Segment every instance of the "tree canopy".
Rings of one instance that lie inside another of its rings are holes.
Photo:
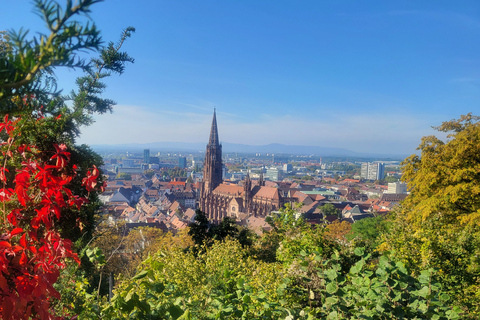
[[[111,111],[114,101],[100,97],[106,85],[101,80],[113,73],[122,74],[126,64],[134,60],[120,50],[124,41],[135,29],[127,27],[117,44],[111,43],[103,49],[100,34],[93,23],[82,24],[73,20],[80,15],[88,15],[91,6],[100,0],[66,1],[64,5],[48,0],[35,0],[34,4],[38,15],[46,21],[47,33],[40,32],[31,37],[28,31],[1,33],[0,44],[0,113],[3,119],[0,125],[2,160],[0,171],[2,209],[1,213],[0,270],[0,314],[3,319],[52,319],[51,303],[62,296],[53,286],[59,279],[61,270],[66,268],[69,257],[79,262],[72,240],[80,247],[86,245],[95,227],[94,218],[99,206],[97,195],[103,188],[103,180],[98,168],[102,163],[101,158],[88,147],[74,145],[82,126],[92,123],[92,114]],[[55,71],[57,67],[78,68],[86,74],[77,79],[78,88],[67,95],[62,95],[56,84]],[[80,58],[79,52],[100,51],[100,57],[89,61]]]
[[[439,270],[439,274],[458,298],[471,308],[480,309],[478,298],[473,298],[472,293],[480,291],[480,257],[479,253],[480,241],[480,117],[468,114],[456,119],[444,122],[435,129],[448,133],[447,138],[443,140],[435,136],[424,137],[419,147],[420,155],[412,155],[403,162],[403,173],[402,180],[406,182],[411,193],[403,202],[392,225],[393,230],[387,238],[387,244],[395,250],[397,256],[417,270],[432,267]]]

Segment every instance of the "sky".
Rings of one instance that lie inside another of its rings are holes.
[[[470,112],[480,115],[480,4],[479,0],[465,1],[416,0],[412,1],[349,0],[323,1],[244,0],[240,1],[199,0],[108,0],[92,6],[91,18],[100,29],[105,42],[117,41],[122,30],[130,25],[136,28],[135,34],[125,43],[124,50],[135,59],[122,76],[108,79],[105,96],[117,102],[113,113],[96,117],[96,123],[83,129],[79,142],[92,145],[159,142],[207,142],[214,108],[217,112],[219,136],[222,142],[256,145],[275,143],[344,148],[354,151],[387,154],[413,154],[422,136],[436,134],[432,127]],[[25,0],[0,0],[0,30],[29,29],[31,33],[46,30],[40,18],[34,14],[32,2]],[[82,74],[73,70],[57,70],[59,85],[68,93],[73,87],[74,79]]]

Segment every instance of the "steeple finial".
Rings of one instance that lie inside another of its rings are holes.
[[[214,108],[214,112],[213,117],[211,129],[209,141],[208,145],[219,145],[218,132],[217,128],[216,113],[216,108]]]

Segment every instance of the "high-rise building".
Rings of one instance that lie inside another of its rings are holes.
[[[178,166],[183,169],[186,168],[187,164],[186,157],[179,157],[178,162]]]
[[[380,180],[384,179],[385,171],[385,167],[384,163],[374,162],[370,163],[362,163],[361,166],[361,177],[368,180]]]
[[[150,162],[150,149],[144,149],[144,162],[142,163],[149,164]]]
[[[286,172],[291,172],[293,169],[293,165],[289,163],[285,164],[283,166],[283,171]]]

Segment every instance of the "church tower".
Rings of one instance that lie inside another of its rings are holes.
[[[222,147],[220,143],[219,144],[216,116],[216,111],[214,110],[213,118],[212,123],[210,135],[208,144],[207,144],[204,164],[203,175],[204,180],[205,190],[209,192],[213,191],[216,187],[222,183]]]
[[[219,144],[216,116],[216,111],[214,110],[212,123],[209,140],[208,145],[207,143],[205,158],[203,172],[203,181],[201,193],[200,209],[204,212],[211,212],[210,207],[212,207],[213,203],[209,203],[211,199],[210,195],[214,189],[222,183],[222,147],[220,143]]]

